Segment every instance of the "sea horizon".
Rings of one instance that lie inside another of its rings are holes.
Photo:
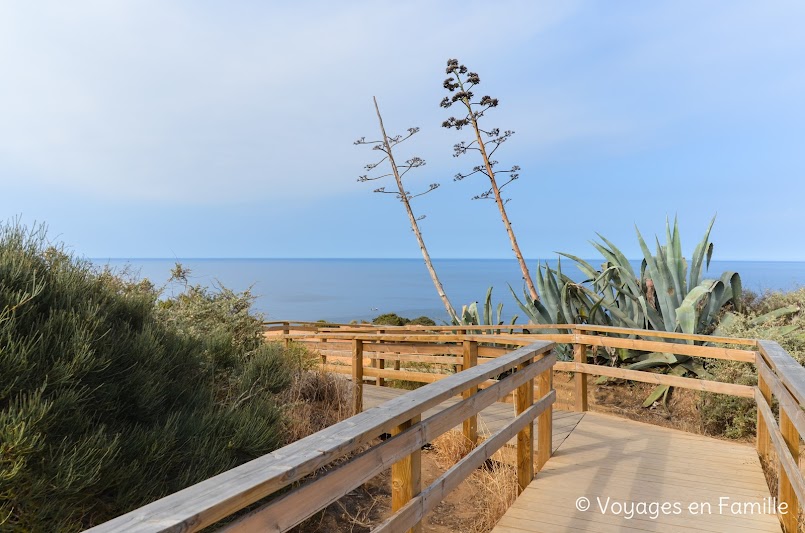
[[[348,322],[355,320],[369,320],[383,313],[395,313],[408,318],[427,316],[439,322],[447,322],[448,318],[421,258],[172,258],[87,258],[98,266],[108,265],[115,269],[128,268],[137,278],[147,278],[169,296],[178,292],[182,287],[167,284],[171,270],[177,261],[190,271],[189,283],[210,286],[220,284],[236,291],[251,290],[256,297],[253,308],[269,320],[290,320]],[[438,258],[432,261],[454,307],[459,310],[465,305],[483,301],[489,286],[493,287],[492,304],[504,303],[503,320],[508,323],[516,316],[518,322],[528,321],[511,292],[523,300],[523,280],[515,259]],[[805,285],[805,261],[712,260],[706,277],[720,277],[723,271],[737,271],[741,276],[743,288],[758,293],[777,290],[792,290]],[[585,279],[571,260],[563,260],[562,271],[573,279]],[[586,260],[596,267],[603,259],[599,258]],[[533,275],[538,260],[528,260]],[[630,260],[634,268],[639,269],[641,259]],[[555,269],[556,259],[547,261]]]

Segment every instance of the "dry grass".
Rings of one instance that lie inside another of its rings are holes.
[[[319,358],[305,350],[298,353],[298,370],[295,374],[291,386],[283,393],[282,402],[285,407],[287,444],[322,430],[351,416],[352,383],[342,375],[323,371],[314,364]]]
[[[476,487],[477,497],[474,503],[478,510],[478,518],[474,525],[473,533],[485,533],[492,530],[497,523],[516,499],[518,494],[518,484],[516,470],[513,466],[493,459],[470,475],[469,481]]]
[[[476,512],[468,533],[485,533],[491,530],[514,502],[518,493],[518,485],[516,469],[512,466],[505,463],[498,452],[481,467],[475,470],[465,481],[472,489],[473,494],[472,505]],[[468,454],[473,448],[472,443],[459,431],[453,430],[442,435],[433,441],[433,450],[436,463],[442,468],[448,469]]]
[[[471,451],[474,447],[472,442],[463,435],[460,431],[453,430],[445,433],[436,438],[432,443],[435,461],[438,466],[446,470],[454,465]]]

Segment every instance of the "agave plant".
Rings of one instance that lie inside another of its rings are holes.
[[[606,260],[600,272],[585,261],[570,254],[560,254],[573,260],[592,283],[594,289],[584,289],[599,296],[600,305],[606,310],[613,324],[625,327],[689,333],[710,333],[716,325],[724,307],[730,302],[737,311],[741,306],[741,283],[739,273],[725,272],[717,279],[703,279],[703,270],[709,268],[714,246],[708,238],[716,218],[712,218],[703,238],[695,247],[690,268],[682,252],[677,219],[672,226],[666,220],[666,244],[662,245],[656,238],[656,254],[652,254],[638,229],[637,236],[644,256],[638,277],[622,252],[610,241],[599,234],[602,243],[593,241],[593,245]]]
[[[578,284],[561,273],[561,262],[556,272],[546,265],[538,271],[537,280],[543,303],[517,300],[532,321],[539,323],[586,323],[673,332],[696,333],[711,333],[716,326],[725,307],[730,304],[738,311],[741,307],[741,278],[736,272],[725,272],[717,279],[704,279],[704,273],[709,267],[714,247],[709,238],[715,219],[712,219],[702,239],[694,249],[690,266],[683,255],[677,220],[672,225],[666,220],[666,244],[656,239],[656,251],[653,255],[639,230],[637,236],[644,257],[638,274],[624,255],[614,243],[599,234],[600,242],[591,242],[605,260],[600,270],[574,255],[559,253],[575,262],[587,279]],[[709,375],[701,363],[689,357],[663,353],[648,353],[625,350],[608,351],[600,350],[594,357],[608,360],[610,364],[625,364],[630,369],[639,370],[656,369],[678,375],[694,374],[702,378]],[[669,388],[661,385],[646,400],[647,405],[667,396]]]
[[[477,302],[462,306],[461,314],[457,321],[454,319],[454,325],[503,325],[502,315],[503,303],[497,303],[495,314],[495,320],[493,321],[492,287],[490,286],[487,292],[483,307],[483,316],[479,311]],[[510,322],[513,325],[517,321],[518,315],[514,315]]]
[[[522,301],[509,285],[510,291],[520,307],[533,324],[552,325],[584,323],[610,324],[610,318],[602,307],[599,299],[585,287],[562,273],[561,258],[555,271],[546,264],[538,264],[535,279],[541,300],[532,300],[528,291],[524,289]],[[559,344],[556,349],[558,359],[563,360],[572,360],[572,346],[565,344]],[[539,331],[546,333],[569,333],[570,329],[558,328]]]

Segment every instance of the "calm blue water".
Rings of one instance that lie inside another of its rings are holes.
[[[382,313],[395,312],[405,317],[429,316],[439,321],[447,317],[422,261],[418,259],[178,259],[184,266],[191,269],[191,282],[210,286],[217,281],[234,290],[240,291],[251,287],[258,296],[256,307],[269,320],[325,320],[343,322],[354,320],[368,320]],[[483,301],[488,287],[493,286],[493,303],[504,302],[504,316],[507,321],[516,313],[524,321],[524,316],[511,296],[507,283],[521,296],[523,283],[515,260],[434,259],[434,265],[456,310],[474,301]],[[805,285],[805,262],[712,261],[709,269],[710,277],[719,277],[724,270],[740,272],[745,289],[761,292],[765,290],[790,290]],[[164,284],[177,259],[95,259],[96,265],[108,264],[115,268],[130,267],[159,286]],[[568,262],[563,262],[563,272],[575,279],[581,279],[581,273]],[[533,274],[537,261],[528,261]],[[592,259],[591,264],[596,265],[601,261]]]

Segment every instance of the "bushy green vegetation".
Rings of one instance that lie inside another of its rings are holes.
[[[722,321],[717,334],[736,337],[763,339],[777,341],[795,360],[805,365],[805,287],[789,292],[769,292],[759,295],[748,293],[744,295],[745,311],[740,313],[728,313]],[[701,404],[702,422],[707,433],[735,438],[748,438],[756,433],[756,411],[752,400],[722,395],[703,393]],[[718,381],[749,385],[757,385],[757,374],[753,364],[720,360],[712,360],[707,367],[714,379]]]
[[[422,316],[412,319],[402,317],[394,313],[385,313],[373,318],[372,323],[376,325],[385,325],[396,326],[415,325],[434,326],[437,324],[432,319],[426,316]]]
[[[159,302],[159,291],[147,282],[136,283],[75,258],[48,244],[44,231],[0,225],[0,478],[0,529],[7,531],[75,531],[105,520],[270,451],[283,444],[282,413],[274,396],[289,384],[293,366],[282,346],[262,343],[259,318],[250,313],[251,295],[186,285],[180,296]]]

